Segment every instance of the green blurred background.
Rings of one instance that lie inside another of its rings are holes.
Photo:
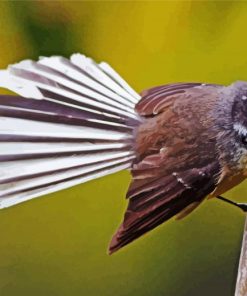
[[[243,228],[244,216],[239,210],[215,200],[206,202],[188,218],[179,222],[171,221],[112,256],[106,254],[107,245],[111,236],[121,220],[126,204],[124,197],[130,178],[128,171],[114,175],[50,195],[0,212],[0,296],[43,295],[132,296],[164,295],[169,296],[202,295],[233,295]],[[105,60],[118,70],[137,91],[156,85],[181,81],[197,81],[227,84],[239,79],[247,80],[247,41],[246,32],[247,2],[198,1],[178,2],[67,2],[61,1],[49,2],[37,1],[19,2],[8,1],[0,3],[0,68],[24,58],[36,58],[41,55],[61,54],[67,56],[74,52],[81,52],[94,58],[99,61]],[[245,183],[225,195],[241,201],[247,200],[247,188]]]

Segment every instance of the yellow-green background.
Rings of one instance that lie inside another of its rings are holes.
[[[216,200],[208,201],[188,218],[180,222],[171,221],[111,257],[106,254],[107,245],[110,238],[120,221],[126,205],[124,197],[130,177],[126,171],[117,174],[38,199],[0,212],[0,296],[38,295],[59,296],[71,295],[100,296],[140,296],[233,295],[244,220],[244,215],[237,210]],[[98,60],[106,60],[122,74],[137,91],[153,86],[170,82],[187,81],[201,81],[227,84],[239,79],[247,80],[247,2],[216,2],[211,1],[171,2],[34,2],[7,1],[0,3],[0,68],[5,67],[9,64],[24,58],[36,58],[40,55],[62,54],[66,56],[74,52],[82,52]],[[247,200],[246,183],[225,195],[242,201]]]

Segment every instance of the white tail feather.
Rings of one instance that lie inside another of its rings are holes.
[[[11,90],[25,98],[6,96],[0,97],[0,163],[1,167],[0,184],[0,208],[8,207],[33,198],[59,190],[103,176],[124,169],[130,168],[135,156],[133,149],[133,133],[140,120],[134,109],[140,97],[107,63],[96,64],[93,60],[79,54],[75,54],[69,59],[61,57],[42,58],[37,62],[27,60],[11,66],[6,70],[0,71],[0,86]]]
[[[95,172],[87,176],[83,177],[79,177],[72,180],[67,181],[63,181],[56,184],[53,184],[38,188],[34,188],[29,191],[23,192],[18,193],[18,194],[7,197],[0,200],[0,209],[6,208],[23,202],[32,199],[48,194],[64,189],[83,183],[111,174],[112,174],[119,171],[127,169],[130,167],[130,164],[123,164],[113,168],[110,167],[105,169],[99,172]]]

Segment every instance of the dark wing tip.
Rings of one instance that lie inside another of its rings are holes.
[[[121,246],[120,246],[118,241],[116,237],[117,233],[115,234],[114,235],[111,240],[108,248],[108,254],[111,255],[121,248]]]
[[[124,230],[123,224],[121,224],[113,236],[110,242],[108,249],[108,254],[111,255],[116,252],[129,243],[128,241],[124,240],[122,235]]]
[[[178,178],[183,180],[186,183],[182,183],[173,175],[169,175],[155,183],[157,187],[150,187],[150,183],[147,182],[145,192],[144,190],[140,191],[137,195],[129,199],[129,203],[122,223],[113,237],[109,246],[109,254],[112,254],[150,231],[176,215],[188,207],[200,202],[211,192],[215,189],[215,182],[212,176],[220,169],[217,162],[200,169],[192,169],[185,171],[179,173]]]

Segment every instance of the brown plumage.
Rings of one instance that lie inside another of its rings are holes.
[[[215,137],[216,127],[215,122],[212,117],[216,107],[221,99],[222,86],[192,83],[159,86],[143,92],[141,101],[136,106],[137,112],[145,119],[136,132],[136,148],[138,157],[131,170],[133,179],[128,192],[129,204],[123,222],[114,236],[109,247],[109,253],[114,252],[167,220],[175,215],[182,219],[201,203],[204,198],[211,194],[215,196],[222,193],[246,179],[242,173],[233,176],[230,170],[228,174],[223,170],[224,162],[220,163],[220,157]]]
[[[207,103],[207,107],[213,104],[218,99],[217,94],[214,90],[220,87],[208,85],[201,88],[201,84],[177,84],[154,88],[144,92],[141,100],[136,107],[137,112],[145,119],[136,132],[136,148],[138,157],[132,168],[132,175],[133,179],[127,194],[129,204],[122,224],[112,240],[109,250],[112,253],[175,215],[193,203],[202,201],[205,197],[214,190],[220,171],[216,150],[215,141],[209,131],[213,128],[208,113],[204,113],[204,108],[195,110],[195,104],[201,105]]]
[[[127,193],[128,205],[123,221],[110,243],[109,252],[112,253],[146,233],[175,215],[179,220],[189,214],[208,196],[212,197],[221,194],[245,179],[247,170],[247,82],[236,82],[229,86],[197,83],[175,83],[152,88],[143,92],[140,97],[107,63],[98,64],[84,56],[76,54],[69,59],[58,57],[44,58],[37,62],[25,61],[12,66],[7,70],[0,72],[0,86],[6,87],[25,97],[2,96],[0,102],[0,161],[1,165],[0,186],[0,208],[8,207],[30,199],[125,169],[131,169],[132,180]]]

